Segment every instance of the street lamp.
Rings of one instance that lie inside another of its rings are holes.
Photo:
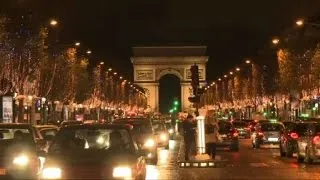
[[[296,25],[299,26],[303,26],[304,24],[304,20],[303,19],[299,19],[296,21]]]
[[[219,78],[218,80],[221,81],[223,79]]]
[[[117,72],[115,72],[112,74],[117,75]]]
[[[280,40],[278,38],[274,38],[272,41],[273,44],[277,45],[278,44]]]
[[[227,78],[229,76],[225,75],[224,74],[224,78]]]
[[[81,46],[80,45],[80,42],[76,42],[75,45],[77,47]]]
[[[230,75],[234,75],[233,74],[232,70],[231,72],[229,72]]]
[[[90,50],[89,50],[85,53],[90,54],[93,52]]]
[[[100,65],[104,65],[104,62],[102,61],[101,60]]]
[[[304,26],[304,24],[307,24],[308,25],[320,27],[320,24],[316,23],[305,22],[303,19],[299,19],[296,21],[296,25],[300,27]]]
[[[237,66],[236,71],[240,71],[240,68],[238,67]]]
[[[245,62],[246,64],[250,64],[252,62],[250,60],[246,60]]]
[[[112,68],[109,68],[108,71],[112,71]]]
[[[50,25],[52,26],[56,26],[58,23],[58,21],[54,19],[50,20]]]

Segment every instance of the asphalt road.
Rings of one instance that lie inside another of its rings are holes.
[[[268,179],[272,180],[283,179],[291,179],[289,180],[298,179],[320,179],[320,163],[310,165],[302,164],[297,164],[295,157],[293,158],[281,158],[279,154],[279,150],[276,146],[272,148],[268,147],[263,147],[260,149],[252,149],[250,140],[242,139],[239,152],[230,152],[226,149],[221,149],[218,151],[217,166],[213,168],[179,168],[177,165],[179,155],[180,141],[174,141],[170,142],[170,150],[165,150],[163,149],[159,150],[159,162],[157,166],[148,166],[148,172],[147,179],[197,179],[201,180],[206,179],[255,179],[253,180],[262,179]]]

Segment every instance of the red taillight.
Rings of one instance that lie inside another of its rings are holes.
[[[290,137],[293,139],[297,139],[298,138],[298,134],[294,132],[292,132],[291,134],[290,132]]]
[[[314,145],[315,144],[320,144],[320,136],[315,136],[312,141]]]
[[[263,132],[258,132],[258,136],[264,136]]]
[[[236,137],[238,136],[238,132],[233,132],[233,136]]]

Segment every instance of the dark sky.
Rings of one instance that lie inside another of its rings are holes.
[[[209,46],[207,54],[211,57],[208,64],[208,79],[213,79],[247,57],[252,57],[275,35],[279,34],[283,28],[293,26],[293,21],[299,17],[306,17],[320,13],[320,0],[216,0],[102,0],[0,0],[0,10],[16,10],[20,8],[30,9],[35,14],[45,19],[49,17],[55,17],[60,20],[61,38],[68,43],[78,40],[92,49],[95,61],[103,60],[127,76],[132,77],[132,66],[129,58],[131,54],[131,46],[136,44],[141,45],[165,45],[169,43],[192,44],[203,44]]]

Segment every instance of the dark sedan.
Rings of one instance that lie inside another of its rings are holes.
[[[306,137],[307,135],[307,133],[308,127],[311,122],[299,122],[295,123],[292,123],[286,127],[281,136],[280,141],[280,154],[283,158],[283,156],[292,157],[293,155],[293,153],[297,153],[298,147],[298,142],[297,144],[298,139],[302,139]]]
[[[132,138],[131,133],[132,126],[126,125],[84,124],[86,125],[75,125],[62,128],[60,130],[54,139],[49,149],[41,176],[44,179],[145,179],[146,175],[146,166],[144,157],[144,153],[140,150],[135,142]]]
[[[234,128],[231,122],[221,120],[218,122],[219,128],[220,140],[217,144],[218,147],[229,147],[231,151],[238,151],[239,149],[239,139],[237,130]]]
[[[34,136],[34,132],[32,126],[25,124],[0,124],[0,179],[36,179],[39,173],[40,162],[37,153],[37,149],[36,142]]]

